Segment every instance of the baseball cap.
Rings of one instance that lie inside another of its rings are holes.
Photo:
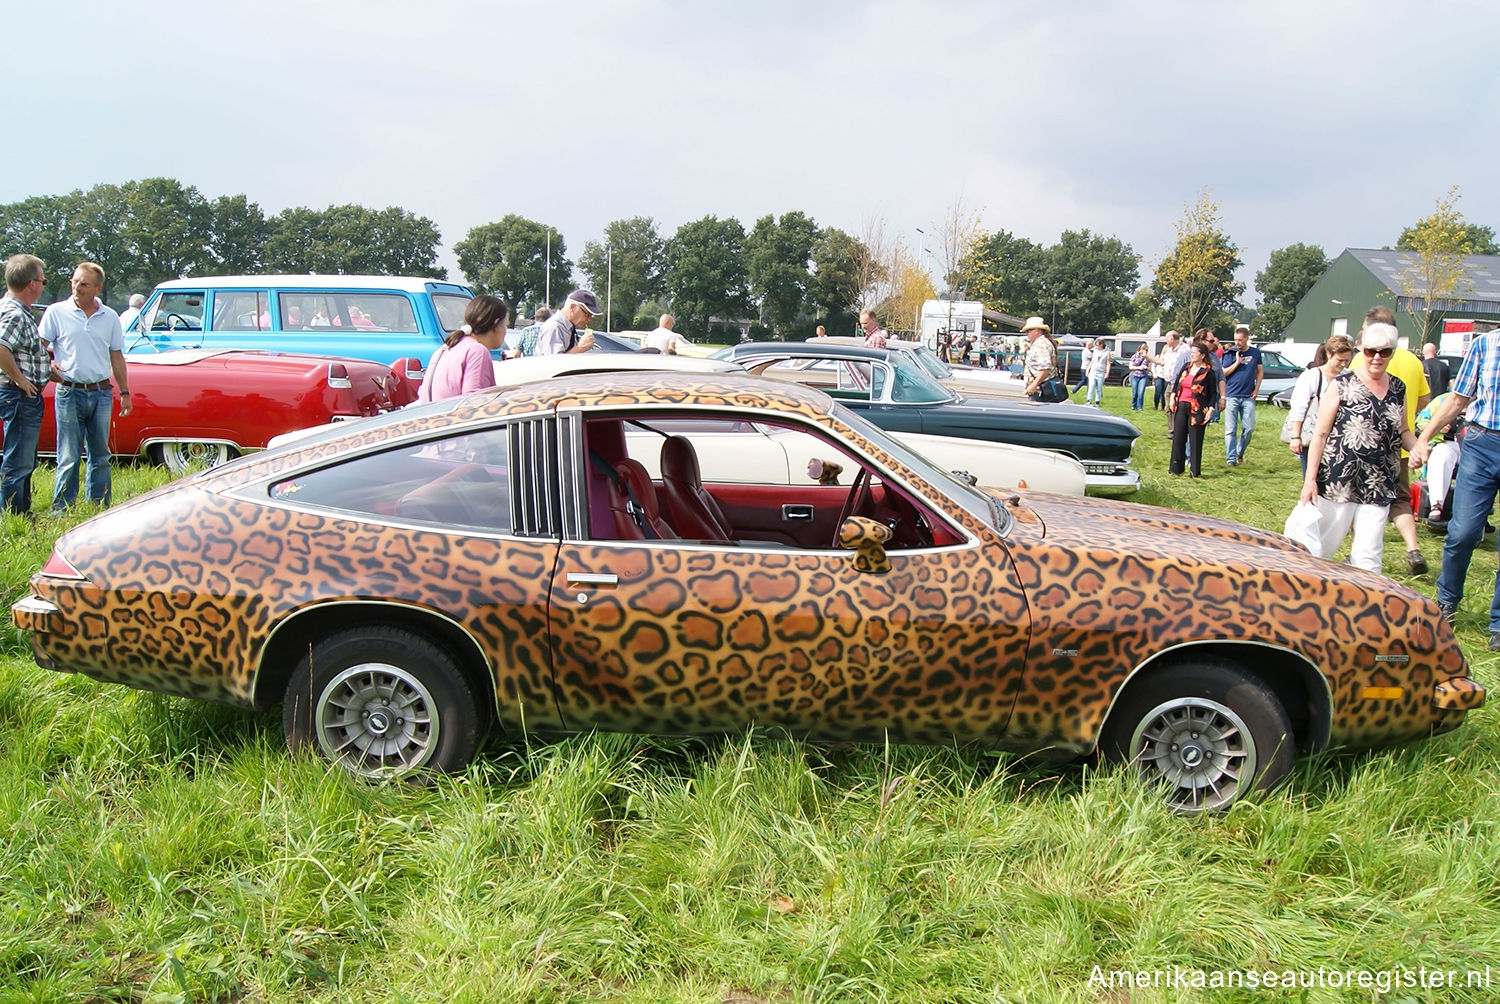
[[[601,311],[596,298],[593,292],[585,289],[577,289],[570,293],[566,299],[566,302],[576,303],[584,308],[592,315],[599,315]]]

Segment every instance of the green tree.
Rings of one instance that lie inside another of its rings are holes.
[[[837,228],[825,227],[819,233],[812,247],[813,272],[808,286],[807,301],[810,308],[831,331],[852,330],[857,313],[859,298],[858,268],[866,253],[864,246],[857,238]]]
[[[454,252],[463,273],[475,290],[501,296],[521,317],[547,302],[549,282],[553,300],[561,301],[571,286],[572,264],[566,257],[566,246],[561,234],[541,223],[510,213],[499,221],[472,228],[463,240],[454,245]],[[549,278],[549,234],[551,254]]]
[[[1235,278],[1235,272],[1243,265],[1238,256],[1239,249],[1220,229],[1219,206],[1206,188],[1201,190],[1195,203],[1184,207],[1184,214],[1176,223],[1177,243],[1158,266],[1152,290],[1169,314],[1169,325],[1186,334],[1206,326],[1226,328],[1244,290],[1244,284]]]
[[[632,327],[642,305],[660,296],[663,292],[664,242],[660,236],[655,222],[649,216],[615,220],[606,226],[603,243],[587,242],[579,261],[579,270],[600,299],[609,296],[611,324],[616,327]]]
[[[1147,332],[1160,318],[1161,306],[1148,286],[1135,291],[1122,315],[1113,321],[1110,326],[1110,331],[1118,334]]]
[[[1444,197],[1437,199],[1434,212],[1403,232],[1402,238],[1414,260],[1394,277],[1401,295],[1397,306],[1412,314],[1421,333],[1421,342],[1435,341],[1442,311],[1456,307],[1455,301],[1472,292],[1463,257],[1474,252],[1473,236],[1456,205],[1461,197],[1455,184]]]
[[[18,253],[34,254],[44,261],[47,281],[43,302],[51,302],[68,294],[68,281],[73,263],[80,259],[72,233],[75,203],[83,193],[76,192],[66,196],[36,196],[0,207],[0,259]]]
[[[818,230],[812,219],[797,210],[783,214],[780,220],[769,214],[759,219],[745,240],[745,257],[751,295],[759,302],[762,316],[776,332],[785,335],[803,312],[812,275],[809,267]]]
[[[1500,255],[1500,243],[1497,243],[1495,231],[1492,227],[1473,223],[1462,223],[1465,238],[1465,242],[1470,249],[1467,254]],[[1403,229],[1395,249],[1413,251],[1418,250],[1417,243],[1420,223]]]
[[[57,298],[68,295],[67,280],[76,261],[88,260],[99,264],[105,270],[105,300],[114,306],[121,306],[131,290],[141,287],[150,288],[138,265],[141,255],[139,228],[132,226],[127,217],[131,210],[130,187],[134,182],[124,185],[100,184],[85,192],[76,190],[67,197],[68,215],[67,225],[68,239],[74,253],[74,261],[54,267],[54,279],[62,282]]]
[[[206,256],[200,266],[202,274],[254,274],[260,272],[262,250],[271,235],[271,227],[258,204],[250,201],[243,194],[234,196],[222,196],[210,204],[209,242]]]
[[[665,283],[673,311],[679,321],[677,330],[690,336],[708,331],[708,318],[716,316],[725,320],[742,318],[752,311],[748,287],[748,274],[744,256],[745,232],[741,223],[733,218],[720,219],[710,215],[681,226],[665,245]]]
[[[1038,313],[1049,317],[1051,304],[1045,291],[1047,263],[1046,251],[1042,246],[1028,239],[1001,230],[976,240],[970,252],[960,261],[956,285],[966,289],[969,298],[980,300],[991,309],[1022,316]]]
[[[1321,247],[1298,243],[1271,251],[1266,268],[1256,273],[1255,286],[1263,300],[1252,323],[1253,332],[1257,337],[1276,338],[1292,322],[1298,302],[1328,269],[1328,258]]]
[[[1048,306],[1054,307],[1057,330],[1081,333],[1102,333],[1129,308],[1130,294],[1139,282],[1138,257],[1130,247],[1117,238],[1095,235],[1086,229],[1081,231],[1064,231],[1059,242],[1045,251],[1043,292]]]
[[[132,288],[149,289],[160,281],[182,277],[209,260],[208,248],[211,238],[212,209],[196,189],[169,178],[150,178],[120,186],[125,211],[118,221],[119,235],[133,259],[128,275]]]
[[[333,274],[374,274],[407,275],[446,278],[446,270],[437,265],[436,256],[441,236],[432,221],[397,207],[375,210],[352,204],[314,210],[303,207],[287,209],[269,221],[270,233],[262,257],[264,267],[273,272]]]

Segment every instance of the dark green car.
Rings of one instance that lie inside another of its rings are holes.
[[[737,344],[714,355],[740,364],[752,373],[814,386],[847,405],[884,430],[997,442],[1050,450],[1072,456],[1084,465],[1090,492],[1126,493],[1139,489],[1140,475],[1132,466],[1131,453],[1140,431],[1127,420],[1095,409],[1066,403],[1043,404],[1032,401],[966,397],[946,389],[905,353],[843,344],[756,342]]]

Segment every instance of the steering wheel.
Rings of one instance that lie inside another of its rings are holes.
[[[191,326],[184,317],[176,313],[168,313],[166,317],[167,328],[171,331],[179,330],[177,325],[172,322],[174,318],[179,322],[182,330],[188,330]]]
[[[834,548],[840,546],[840,529],[845,520],[860,511],[861,507],[867,504],[871,496],[870,477],[867,469],[861,466],[853,481],[850,492],[835,524],[833,543]]]

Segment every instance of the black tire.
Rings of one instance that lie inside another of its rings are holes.
[[[1291,773],[1295,757],[1295,740],[1289,717],[1275,693],[1267,685],[1232,664],[1220,661],[1204,661],[1174,666],[1131,684],[1111,713],[1101,734],[1100,751],[1108,761],[1134,764],[1149,783],[1160,785],[1169,808],[1186,813],[1223,810],[1239,799],[1272,789]]]
[[[484,717],[469,685],[449,654],[427,638],[403,629],[367,627],[341,631],[316,644],[291,676],[283,702],[283,729],[291,751],[311,750],[359,777],[380,779],[402,777],[420,779],[424,773],[461,771],[473,758],[483,735]]]

